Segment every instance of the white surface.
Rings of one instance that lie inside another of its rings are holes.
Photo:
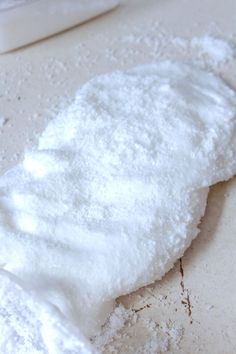
[[[1,166],[2,172],[15,163],[26,146],[37,140],[37,134],[43,130],[53,107],[61,104],[61,97],[69,97],[74,94],[78,86],[96,74],[139,64],[159,58],[192,58],[191,53],[187,54],[178,52],[170,45],[164,48],[160,46],[150,48],[142,41],[134,45],[121,39],[128,36],[125,23],[131,32],[143,29],[144,34],[148,26],[152,27],[150,38],[158,40],[165,30],[179,37],[199,36],[213,28],[218,34],[229,35],[236,32],[234,15],[235,11],[235,2],[230,0],[217,2],[209,0],[202,2],[182,1],[145,1],[138,0],[128,2],[113,12],[71,31],[18,52],[1,56],[0,61],[1,95],[0,99],[1,115],[8,119],[1,132],[0,147],[2,159]],[[141,318],[152,318],[158,323],[165,321],[176,326],[182,326],[184,334],[179,349],[175,349],[174,353],[230,354],[235,352],[236,343],[234,330],[236,314],[235,303],[236,289],[235,268],[233,262],[236,256],[235,234],[236,226],[234,219],[236,204],[236,190],[235,179],[229,183],[216,186],[211,191],[206,215],[202,227],[202,233],[189,249],[182,261],[184,270],[184,293],[180,285],[181,277],[179,270],[179,264],[159,283],[121,300],[127,305],[138,308],[150,303],[150,307],[138,312]],[[139,329],[139,325],[127,330],[133,334],[133,340],[125,340],[119,353],[128,353],[125,344],[132,344],[133,349],[143,343],[146,335]],[[234,60],[217,70],[234,88],[236,81],[236,66]],[[181,303],[189,292],[192,309],[191,318],[185,305]],[[153,28],[153,22],[162,21],[161,25]]]
[[[16,6],[11,6],[7,8],[0,9],[0,53],[3,53],[39,40],[79,24],[110,10],[118,4],[119,0],[37,0],[33,0],[20,3],[16,1]]]

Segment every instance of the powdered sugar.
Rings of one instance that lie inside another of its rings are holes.
[[[28,289],[38,293],[41,298],[56,305],[67,318],[89,336],[96,334],[114,305],[114,298],[161,278],[173,265],[198,233],[198,223],[204,213],[209,185],[230,178],[236,171],[236,146],[235,125],[236,97],[233,91],[215,76],[194,66],[167,61],[135,68],[126,72],[116,72],[95,78],[80,90],[71,106],[50,123],[40,139],[38,147],[27,153],[22,164],[11,170],[0,179],[1,194],[0,235],[1,239],[0,262],[5,269],[19,277]],[[151,340],[152,347],[166,349],[169,341]],[[123,326],[125,318],[118,325]]]
[[[65,353],[72,354],[91,354],[95,352],[83,336],[79,333],[78,329],[74,328],[52,305],[44,303],[34,294],[30,293],[23,289],[19,279],[4,271],[0,271],[0,326],[1,330],[0,343],[1,353],[20,354],[18,353],[44,354],[48,353],[55,354]]]
[[[190,37],[181,37],[174,35],[160,24],[155,21],[141,26],[121,26],[120,30],[121,34],[112,43],[105,37],[101,39],[106,42],[105,58],[109,61],[115,62],[120,61],[124,64],[134,61],[138,58],[143,57],[147,60],[162,58],[167,58],[176,57],[184,59],[189,59],[200,62],[202,66],[207,66],[215,69],[219,69],[234,58],[236,53],[236,47],[232,38],[226,37],[220,31],[212,30],[206,31],[205,35]],[[84,46],[90,43],[83,43]],[[92,56],[91,63],[92,65]]]

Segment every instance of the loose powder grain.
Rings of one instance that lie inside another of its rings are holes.
[[[0,288],[15,287],[18,281],[21,290],[27,295],[24,302],[25,308],[21,313],[24,331],[19,328],[17,308],[18,294],[13,291],[0,291],[0,324],[9,335],[0,338],[1,352],[11,345],[12,353],[32,352],[31,326],[26,314],[33,313],[40,334],[34,347],[36,353],[45,353],[50,350],[60,354],[61,332],[66,333],[67,323],[73,328],[73,338],[63,336],[63,348],[65,353],[79,353],[78,344],[89,352],[93,351],[83,337],[96,335],[113,307],[115,298],[161,278],[184,252],[198,232],[199,220],[204,213],[209,186],[234,175],[236,171],[236,95],[225,83],[212,74],[191,65],[166,61],[155,64],[141,66],[125,72],[117,72],[97,77],[86,84],[78,93],[72,105],[49,124],[39,141],[38,147],[26,154],[22,163],[0,178],[0,236],[1,240],[0,263],[5,270],[0,277]],[[35,293],[40,299],[40,307],[47,301],[46,316],[37,315]],[[56,306],[63,315],[55,315],[50,306]],[[44,330],[50,321],[52,330]]]
[[[6,123],[7,119],[4,117],[0,116],[0,130]]]

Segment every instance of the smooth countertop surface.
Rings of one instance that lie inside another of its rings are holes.
[[[92,76],[118,69],[128,68],[134,65],[167,58],[196,61],[196,53],[188,51],[189,38],[207,33],[228,38],[236,46],[236,4],[234,0],[205,0],[200,2],[189,0],[127,0],[122,2],[119,8],[71,30],[15,52],[0,56],[0,116],[6,120],[0,130],[0,172],[2,173],[21,159],[23,151],[37,142],[37,137],[43,130],[49,119],[70,102],[78,88]],[[219,184],[211,188],[206,214],[201,224],[201,232],[180,262],[159,282],[120,300],[125,306],[137,309],[140,320],[129,329],[130,338],[120,338],[119,353],[135,353],[138,347],[146,341],[142,328],[142,319],[152,319],[157,325],[165,323],[170,327],[182,329],[178,347],[173,348],[170,342],[169,353],[236,354],[236,308],[235,304],[236,292],[236,222],[235,218],[236,202],[236,178],[228,182]],[[236,88],[236,59],[212,68],[232,86]]]

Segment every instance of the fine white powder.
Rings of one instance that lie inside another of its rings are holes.
[[[227,41],[223,39],[207,35],[205,36],[199,37],[195,37],[191,39],[190,44],[191,47],[198,50],[200,56],[204,56],[209,60],[211,61],[213,66],[217,66],[219,64],[223,64],[225,63],[234,57],[234,54],[235,50],[231,44]]]
[[[1,327],[0,343],[1,353],[9,354],[16,353],[27,353],[31,354],[48,353],[52,354],[67,353],[90,354],[95,352],[92,348],[89,343],[81,334],[78,329],[72,326],[60,313],[55,307],[49,304],[43,303],[37,298],[35,294],[31,294],[24,290],[19,282],[20,281],[6,271],[0,270],[0,298],[1,302],[0,309],[0,329]]]
[[[102,328],[100,333],[96,337],[92,339],[92,342],[99,352],[118,354],[122,352],[122,346],[124,349],[124,341],[131,338],[130,333],[133,334],[134,328],[139,328],[139,332],[145,336],[144,345],[137,345],[137,340],[135,340],[130,343],[125,343],[126,353],[148,354],[152,353],[159,354],[176,351],[183,336],[183,328],[174,326],[171,322],[167,322],[157,323],[151,319],[146,319],[139,315],[139,310],[131,309],[132,308],[127,309],[120,304],[114,309],[105,325]]]
[[[182,254],[199,232],[198,227],[200,219],[204,213],[209,186],[234,175],[236,171],[236,95],[225,83],[212,74],[190,65],[170,62],[163,62],[156,64],[146,65],[124,72],[116,72],[93,79],[80,90],[71,106],[50,123],[40,139],[38,148],[27,153],[22,163],[0,178],[0,236],[1,240],[0,261],[2,268],[18,277],[24,289],[38,294],[41,300],[54,304],[72,324],[77,326],[83,334],[90,336],[95,335],[112,309],[115,298],[161,278]],[[8,302],[6,298],[0,305],[1,322],[17,335],[8,336],[8,343],[14,343],[14,353],[23,353],[21,346],[25,343],[25,352],[32,352],[25,338],[30,336],[32,324],[25,319],[25,330],[20,332],[16,315],[11,315],[12,321],[8,321]],[[41,338],[43,347],[54,346],[58,339],[46,331]],[[11,302],[17,303],[17,293],[11,292]],[[78,353],[71,344],[66,353]],[[46,320],[39,316],[42,328]],[[63,328],[64,322],[62,318],[59,322]],[[4,297],[8,296],[5,290]]]

